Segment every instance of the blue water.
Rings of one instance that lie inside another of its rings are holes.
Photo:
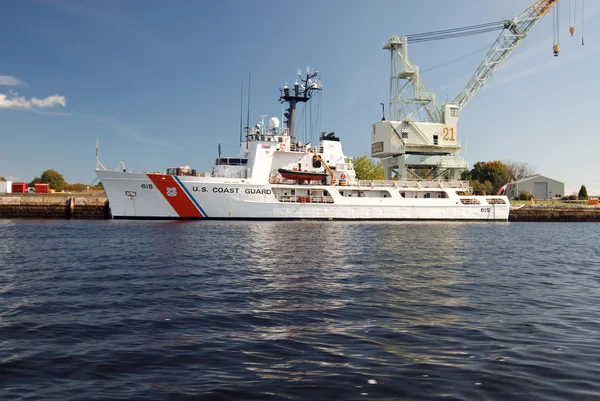
[[[504,223],[199,222],[55,221],[0,220],[0,399],[7,400],[425,400],[600,400],[600,224]]]

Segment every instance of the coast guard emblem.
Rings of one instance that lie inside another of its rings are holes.
[[[167,196],[171,197],[175,197],[177,195],[177,191],[176,187],[168,187],[167,186],[166,191]]]

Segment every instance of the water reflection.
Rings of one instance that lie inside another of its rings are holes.
[[[312,349],[323,353],[323,360],[311,361],[319,365],[339,363],[330,360],[338,357],[352,358],[368,356],[381,361],[393,356],[410,363],[462,364],[466,351],[449,348],[435,354],[414,339],[436,334],[441,341],[450,341],[450,337],[456,333],[442,334],[446,329],[460,324],[460,317],[454,310],[465,305],[465,298],[448,289],[469,279],[463,275],[464,248],[471,245],[465,243],[463,232],[466,225],[457,223],[344,223],[344,222],[261,222],[245,226],[247,237],[235,250],[244,261],[248,278],[256,284],[247,299],[251,313],[281,323],[273,326],[260,321],[243,335],[250,341],[297,343],[316,342],[318,344]],[[263,355],[266,359],[257,365],[251,361],[252,370],[272,377],[274,373],[266,355],[282,352],[277,347]],[[387,341],[372,342],[373,338],[387,338]]]
[[[590,225],[559,226],[506,224],[325,222],[108,222],[19,223],[17,228],[0,226],[0,251],[8,249],[10,264],[0,258],[0,279],[10,280],[0,300],[0,324],[6,335],[0,346],[10,358],[0,358],[0,369],[14,387],[5,398],[21,398],[26,388],[40,393],[38,398],[72,398],[72,385],[85,391],[101,389],[104,398],[179,398],[264,399],[269,397],[302,399],[485,399],[488,395],[512,401],[515,394],[534,394],[550,399],[579,399],[598,391],[597,338],[599,267],[594,233],[597,227]],[[33,375],[45,386],[31,384]]]

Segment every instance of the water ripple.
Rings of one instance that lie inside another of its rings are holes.
[[[15,400],[204,400],[330,399],[485,400],[600,400],[600,336],[597,328],[600,323],[600,246],[595,239],[598,224],[547,224],[284,222],[228,222],[16,221],[0,220],[0,391],[0,399]]]

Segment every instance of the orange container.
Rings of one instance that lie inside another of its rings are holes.
[[[588,205],[597,205],[599,204],[599,200],[597,199],[589,199],[588,201]]]

